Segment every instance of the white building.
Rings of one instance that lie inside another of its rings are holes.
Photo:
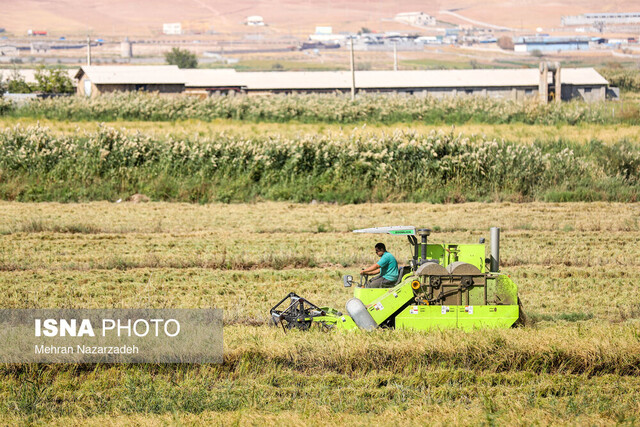
[[[404,13],[400,13],[395,16],[394,20],[400,22],[412,25],[425,26],[436,26],[436,19],[433,17],[423,12],[406,12]]]
[[[315,30],[315,34],[332,34],[332,27],[330,26],[316,26]]]
[[[163,26],[163,34],[170,35],[178,35],[182,34],[181,23],[164,23]]]
[[[333,44],[344,44],[348,36],[344,34],[332,34],[332,26],[316,26],[316,30],[314,34],[310,34],[308,38],[310,41],[317,42]]]
[[[3,56],[10,57],[14,57],[19,55],[19,51],[17,46],[15,45],[10,45],[6,44],[4,45],[0,45],[0,57]]]
[[[439,38],[435,36],[420,36],[422,37],[417,37],[414,41],[415,43],[420,44],[420,43],[425,44],[433,45],[438,44],[442,44],[442,38]]]
[[[255,16],[251,16],[247,17],[246,21],[246,25],[251,26],[264,26],[265,24],[262,16],[254,15]]]
[[[580,15],[570,16],[563,16],[561,19],[562,26],[587,25],[592,25],[601,24],[605,25],[632,24],[640,24],[640,12],[633,12],[629,13],[588,13]]]
[[[341,34],[310,34],[309,39],[310,41],[326,43],[340,44],[344,44],[347,39],[347,35]]]

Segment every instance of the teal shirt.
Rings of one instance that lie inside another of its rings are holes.
[[[377,263],[380,268],[380,276],[388,280],[392,281],[396,281],[399,273],[398,269],[398,265],[396,260],[394,256],[388,252],[385,252]]]

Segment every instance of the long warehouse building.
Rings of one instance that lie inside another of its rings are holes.
[[[224,94],[323,93],[350,93],[353,81],[350,71],[278,72],[237,72],[232,69],[180,69],[174,66],[83,66],[76,74],[78,95],[94,97],[104,93],[118,91],[153,91],[165,94],[182,93],[203,96]],[[608,83],[594,68],[564,68],[556,75],[561,85],[557,85],[552,74],[542,77],[539,69],[428,70],[424,71],[355,71],[355,88],[358,93],[395,93],[419,96],[486,96],[517,101],[540,96],[541,93],[552,93],[554,98],[556,88],[561,88],[561,100],[581,99],[587,101],[597,101],[606,99]],[[543,89],[542,84],[546,79],[548,87]]]

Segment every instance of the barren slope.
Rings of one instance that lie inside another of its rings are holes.
[[[143,35],[148,36],[160,34],[163,23],[181,22],[185,29],[201,32],[212,30],[219,32],[265,31],[269,33],[292,34],[307,34],[313,31],[316,25],[329,25],[334,27],[334,31],[355,30],[365,27],[380,31],[392,29],[413,29],[405,25],[386,21],[399,12],[422,11],[436,16],[446,21],[459,23],[463,22],[450,16],[438,14],[442,10],[452,10],[467,18],[514,28],[534,29],[539,26],[546,28],[559,27],[561,16],[589,12],[630,12],[638,10],[637,2],[630,0],[613,1],[606,4],[592,0],[577,0],[567,2],[518,0],[507,1],[489,0],[454,0],[428,3],[412,0],[400,3],[388,0],[371,1],[367,0],[318,2],[294,0],[216,2],[211,0],[140,0],[136,1],[116,0],[26,0],[18,2],[11,0],[0,0],[0,26],[17,35],[22,35],[29,29],[46,30],[55,35],[82,35],[88,32],[101,35]],[[261,15],[269,26],[263,29],[249,28],[242,23],[250,15]]]

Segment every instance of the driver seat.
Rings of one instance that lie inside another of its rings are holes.
[[[393,284],[393,288],[394,287],[401,283],[403,277],[407,274],[411,272],[411,266],[409,265],[407,266],[398,266],[398,270],[399,272],[397,281]]]

